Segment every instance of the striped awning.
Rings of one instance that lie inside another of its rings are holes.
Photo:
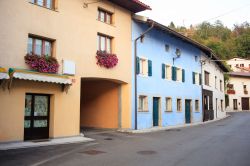
[[[7,79],[9,79],[10,78],[8,73],[6,69],[1,67],[0,68],[0,80]]]
[[[10,78],[22,79],[23,80],[28,80],[42,82],[57,83],[55,84],[71,85],[72,83],[72,81],[68,76],[64,75],[54,74],[46,73],[42,73],[30,70],[22,69],[20,69],[10,68],[9,71]]]

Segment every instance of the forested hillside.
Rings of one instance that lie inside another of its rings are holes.
[[[234,25],[234,29],[230,29],[223,25],[222,21],[217,20],[214,24],[212,24],[208,22],[204,22],[194,27],[192,25],[188,28],[184,27],[176,27],[172,21],[169,26],[169,27],[205,45],[209,47],[214,50],[215,53],[222,59],[229,59],[233,57],[235,57],[250,58],[250,24],[247,22],[238,25]]]

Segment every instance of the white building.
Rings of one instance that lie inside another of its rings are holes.
[[[239,58],[234,58],[229,60],[228,59],[227,63],[232,70],[232,71],[237,72],[250,72],[250,60]]]
[[[250,101],[249,102],[250,97],[249,93],[250,83],[250,60],[243,59],[239,58],[233,58],[232,60],[226,61],[233,71],[229,73],[229,82],[227,86],[227,92],[228,98],[226,104],[226,110],[229,111],[237,111],[248,110],[250,109],[249,105]]]
[[[202,60],[201,58],[202,66],[202,82],[203,108],[204,116],[203,120],[205,121],[220,118],[226,116],[225,109],[225,103],[224,82],[224,72],[228,72],[228,70],[223,63],[221,63],[217,57],[213,55],[209,58],[208,59],[206,55],[202,55]]]

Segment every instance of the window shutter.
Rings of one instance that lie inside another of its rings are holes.
[[[202,78],[200,73],[199,76],[199,84],[202,85]]]
[[[138,56],[136,59],[136,74],[139,74],[140,72],[140,58]]]
[[[54,6],[54,10],[58,10],[58,0],[55,0],[51,2],[55,4],[53,4]]]
[[[195,72],[192,72],[193,84],[195,84]]]
[[[148,60],[148,76],[152,76],[152,61],[150,60]]]
[[[176,81],[176,67],[172,66],[172,80],[175,81]]]
[[[186,70],[182,69],[182,82],[185,82],[185,71]]]
[[[164,64],[162,64],[162,78],[165,79],[165,74],[166,70],[165,72],[166,65]]]

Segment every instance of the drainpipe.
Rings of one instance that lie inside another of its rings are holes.
[[[154,26],[154,22],[152,20],[152,23],[150,27],[148,29],[135,39],[134,44],[134,80],[135,78],[134,82],[134,86],[135,90],[134,89],[135,103],[135,130],[137,130],[137,70],[136,72],[137,64],[137,41],[142,38],[143,38],[145,34],[146,34],[151,30],[152,30]]]

